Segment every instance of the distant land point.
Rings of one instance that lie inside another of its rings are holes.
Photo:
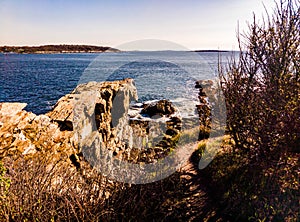
[[[114,52],[121,52],[121,50],[114,48],[106,46],[83,45],[63,44],[59,44],[57,45],[52,45],[30,46],[0,46],[0,53],[5,53],[26,54],[46,54],[67,53],[93,53]],[[191,52],[217,53],[218,52],[222,53],[225,52],[231,52],[228,50],[192,50]],[[161,50],[164,51],[174,51],[172,50]],[[140,50],[135,50],[138,51]]]
[[[28,54],[39,54],[70,53],[93,53],[114,52],[119,52],[120,50],[113,48],[105,46],[80,45],[72,45],[62,44],[60,45],[52,45],[30,46],[0,46],[0,53],[7,53]]]

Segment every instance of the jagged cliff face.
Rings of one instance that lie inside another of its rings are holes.
[[[77,136],[74,132],[73,126],[74,116],[74,105],[77,104],[77,109],[79,105],[77,101],[83,92],[93,92],[95,97],[87,97],[85,103],[89,103],[92,99],[95,102],[90,110],[85,111],[95,118],[90,120],[97,128],[100,134],[103,135],[103,141],[107,144],[113,143],[112,138],[115,136],[112,128],[112,117],[111,113],[113,104],[113,99],[118,95],[124,95],[126,99],[125,103],[130,103],[126,96],[127,94],[136,99],[136,90],[133,84],[133,80],[128,80],[100,83],[92,82],[80,85],[71,93],[64,96],[57,102],[52,111],[44,115],[39,115],[23,110],[26,105],[25,103],[0,103],[0,157],[9,156],[17,157],[20,155],[33,155],[39,151],[50,151],[54,156],[63,154],[69,157],[73,155],[77,155],[80,151],[78,145],[78,140]],[[82,122],[83,125],[90,125],[90,123]],[[89,121],[86,117],[83,121]]]
[[[54,122],[47,115],[38,115],[22,110],[27,105],[23,103],[0,103],[0,157],[9,156],[19,157],[19,155],[32,154],[36,153],[38,151],[52,150],[54,156],[59,153],[71,154],[76,146],[73,136],[73,133],[69,131],[61,131],[58,124]]]
[[[128,124],[128,112],[130,101],[137,100],[137,93],[132,79],[126,79],[122,81],[100,83],[92,82],[81,85],[74,90],[73,104],[74,108],[73,117],[73,124],[75,135],[79,142],[79,147],[84,149],[79,151],[83,151],[85,156],[93,156],[99,159],[100,157],[99,151],[101,147],[109,151],[110,155],[118,156],[122,153],[125,153],[125,148],[132,148],[133,129]]]
[[[171,102],[164,100],[158,101],[151,104],[143,104],[137,112],[133,116],[128,114],[130,107],[130,102],[137,99],[137,93],[132,79],[127,79],[122,82],[98,83],[90,83],[77,87],[72,96],[74,107],[73,127],[79,142],[79,146],[85,157],[91,162],[95,162],[100,160],[106,155],[109,160],[113,156],[120,160],[124,160],[135,163],[140,162],[150,163],[158,159],[165,157],[174,148],[179,137],[181,126],[181,120],[177,116],[176,109]],[[148,116],[144,119],[141,115]]]
[[[9,156],[16,158],[21,155],[32,156],[42,152],[50,152],[54,159],[65,159],[79,168],[82,151],[86,155],[100,158],[99,148],[103,148],[108,151],[108,156],[114,156],[119,159],[135,163],[139,162],[152,163],[158,159],[166,157],[175,147],[180,135],[182,127],[182,121],[176,108],[168,100],[163,100],[130,109],[130,101],[137,99],[137,92],[132,79],[110,82],[91,82],[77,86],[72,93],[65,95],[57,102],[52,111],[43,115],[36,115],[22,109],[27,105],[23,103],[0,103],[0,157]],[[201,103],[197,107],[202,125],[209,128],[210,109],[199,82],[195,86],[200,88],[199,98]],[[142,115],[149,117],[142,119]]]

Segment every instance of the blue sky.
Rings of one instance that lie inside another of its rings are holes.
[[[263,2],[270,11],[274,4],[274,0],[184,0],[118,0],[112,1],[92,0],[88,1],[70,0],[0,0],[0,45],[31,45],[54,44],[82,44],[103,45],[115,47],[126,42],[144,39],[158,39],[171,41],[190,49],[237,49],[236,33],[238,21],[242,31],[247,28],[246,21],[251,21],[253,11],[260,17],[264,11]]]

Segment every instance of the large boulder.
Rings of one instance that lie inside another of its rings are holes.
[[[143,109],[141,110],[141,114],[145,114],[149,116],[150,117],[152,117],[156,115],[163,116],[168,116],[168,117],[173,114],[177,111],[175,107],[170,101],[166,100],[161,100],[154,102],[150,103],[146,103],[143,105]]]

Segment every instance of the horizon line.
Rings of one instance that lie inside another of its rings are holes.
[[[212,49],[214,48],[206,49],[200,49],[202,48],[182,50],[174,49],[163,49],[145,50],[134,49],[130,50],[120,50],[120,49],[105,45],[86,44],[73,44],[59,43],[57,44],[48,44],[30,45],[9,45],[11,44],[5,45],[0,45],[0,47],[33,47],[52,46],[87,46],[102,47],[106,47],[119,50],[123,52],[132,51],[172,51],[184,51],[203,52],[229,52],[238,51],[240,50],[226,49]]]

